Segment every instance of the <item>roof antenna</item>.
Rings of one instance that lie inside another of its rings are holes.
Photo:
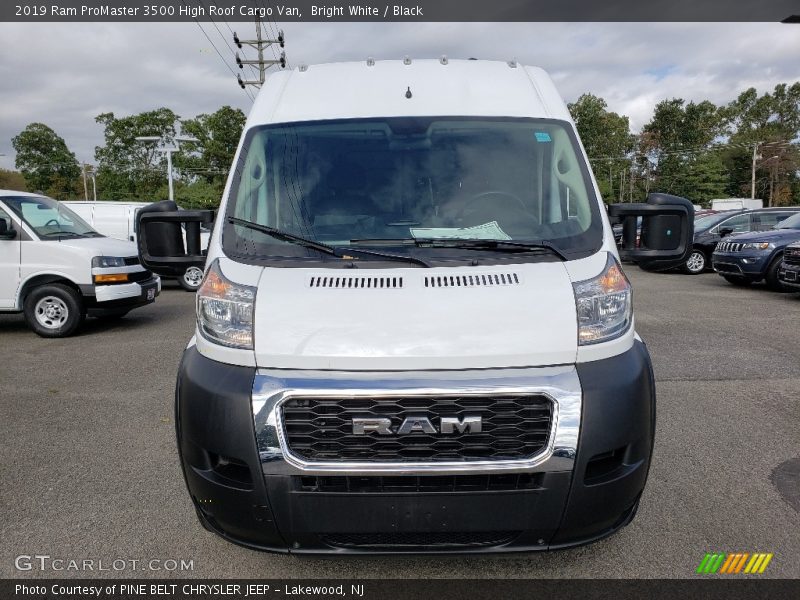
[[[405,97],[408,99],[412,98],[412,93],[409,86],[407,89],[407,91],[405,93]]]

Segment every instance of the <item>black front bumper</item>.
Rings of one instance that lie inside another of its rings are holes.
[[[778,278],[781,283],[786,286],[792,288],[800,289],[800,264],[788,263],[784,260],[781,264],[778,271]]]
[[[647,478],[653,446],[655,421],[655,391],[650,359],[645,346],[638,341],[630,351],[609,359],[576,366],[583,392],[580,434],[573,469],[568,471],[482,475],[476,472],[459,475],[347,476],[264,475],[255,439],[251,396],[256,369],[222,364],[205,358],[193,347],[184,352],[176,392],[176,422],[179,451],[186,482],[200,520],[206,528],[235,543],[255,549],[299,553],[396,552],[497,552],[542,550],[579,545],[608,536],[632,520]]]

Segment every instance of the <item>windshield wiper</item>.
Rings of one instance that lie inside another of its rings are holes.
[[[84,237],[84,235],[76,232],[66,231],[57,231],[53,232],[39,233],[40,236],[65,236]]]
[[[533,242],[526,242],[510,240],[457,239],[437,238],[421,238],[415,240],[416,245],[421,246],[462,248],[501,252],[523,252],[539,250],[547,250],[559,258],[563,261],[567,261],[568,259],[559,248],[550,242],[545,240]]]
[[[451,248],[483,250],[501,252],[523,252],[539,250],[547,250],[564,261],[568,260],[561,250],[550,242],[545,240],[533,242],[526,242],[511,240],[471,239],[443,238],[377,238],[373,239],[364,238],[350,240],[351,243],[379,243],[401,245],[414,245],[418,247],[428,247]]]
[[[354,258],[329,245],[311,240],[274,228],[249,221],[233,217],[228,217],[228,222],[232,224],[263,233],[277,239],[302,246],[308,248],[314,249],[320,252],[348,260]],[[398,255],[360,249],[348,249],[346,251],[389,260],[406,262],[419,265],[425,267],[431,267],[426,261],[410,256]]]

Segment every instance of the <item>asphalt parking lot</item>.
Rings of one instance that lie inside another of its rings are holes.
[[[760,288],[736,289],[714,274],[695,276],[645,273],[633,267],[627,269],[634,285],[637,328],[653,355],[658,389],[658,429],[654,461],[639,513],[633,524],[606,540],[578,549],[530,555],[339,558],[298,557],[257,553],[230,544],[200,528],[184,486],[175,449],[172,394],[179,357],[194,328],[193,297],[169,281],[155,305],[134,311],[119,323],[88,321],[78,338],[45,341],[29,331],[19,315],[0,316],[0,511],[0,577],[121,576],[414,578],[419,577],[490,578],[555,577],[690,577],[707,551],[774,552],[766,577],[800,577],[800,517],[797,498],[786,485],[781,495],[772,472],[784,462],[800,457],[800,346],[797,325],[800,321],[800,294],[777,294]],[[15,556],[38,554],[68,559],[193,560],[191,572],[88,572],[17,571]]]

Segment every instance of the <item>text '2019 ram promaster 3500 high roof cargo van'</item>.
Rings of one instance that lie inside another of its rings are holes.
[[[407,60],[309,66],[275,74],[265,83],[249,116],[211,238],[204,280],[197,294],[197,332],[183,355],[176,391],[177,439],[186,482],[203,525],[229,540],[256,549],[303,553],[539,550],[582,544],[612,533],[632,520],[646,481],[654,439],[655,394],[649,353],[634,331],[631,287],[621,268],[609,220],[568,110],[545,71],[511,62]],[[609,213],[624,224],[623,255],[652,267],[680,265],[691,247],[693,207],[684,199],[654,194],[644,203],[610,207]],[[176,214],[155,214],[140,220],[140,250],[150,263],[188,258],[160,256],[148,244],[147,227],[175,225]],[[642,216],[641,241],[636,245],[636,219]]]

